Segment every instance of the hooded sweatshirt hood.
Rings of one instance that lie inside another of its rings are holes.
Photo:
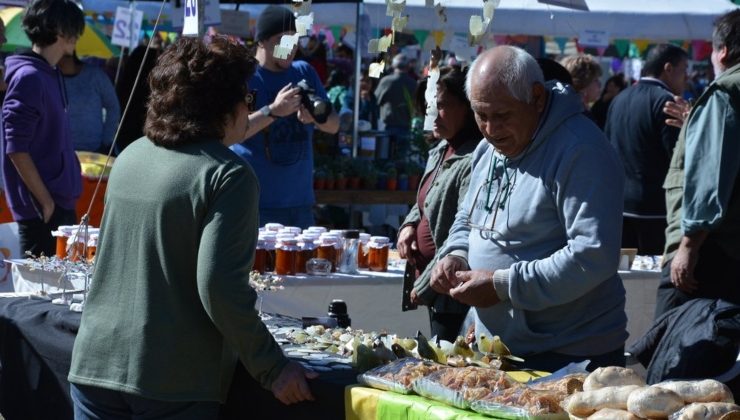
[[[66,110],[67,103],[61,74],[40,55],[30,51],[8,57],[6,61],[6,82],[8,87],[2,109],[2,143],[3,151],[0,155],[7,201],[15,220],[27,220],[40,217],[40,206],[26,187],[7,155],[14,153],[29,153],[41,178],[57,206],[69,210],[73,210],[81,190],[80,166],[73,149]]]

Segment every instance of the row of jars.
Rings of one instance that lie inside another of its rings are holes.
[[[389,238],[380,236],[374,236],[354,230],[328,230],[324,227],[314,226],[305,230],[295,227],[285,227],[276,223],[268,223],[265,227],[260,229],[253,268],[261,273],[274,271],[277,275],[294,275],[298,273],[312,273],[311,267],[326,261],[330,266],[329,271],[351,274],[357,273],[358,268],[374,271],[387,271],[388,266]]]
[[[57,258],[62,259],[66,258],[74,262],[80,261],[84,258],[88,263],[92,263],[95,257],[100,229],[92,227],[85,228],[78,225],[63,225],[58,227],[56,231],[52,231],[52,236],[56,237],[56,245],[55,254]]]

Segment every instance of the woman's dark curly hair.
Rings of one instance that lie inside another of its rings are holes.
[[[210,140],[221,140],[225,136],[224,127],[228,117],[233,115],[237,105],[245,99],[248,93],[247,81],[254,72],[256,61],[248,53],[245,47],[232,43],[223,37],[214,37],[208,45],[198,38],[181,37],[160,56],[149,76],[149,83],[151,92],[147,106],[145,129],[146,136],[157,145],[165,147],[174,147],[189,143]]]
[[[26,8],[22,21],[22,28],[32,43],[41,47],[45,47],[55,43],[59,35],[70,37],[81,37],[85,27],[84,15],[80,7],[71,0],[34,0]]]

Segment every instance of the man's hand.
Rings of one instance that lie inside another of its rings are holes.
[[[439,261],[437,263],[433,269],[430,284],[433,289],[439,293],[450,295],[450,289],[451,289],[457,286],[460,282],[455,273],[469,269],[466,261],[461,257],[453,255],[447,255]]]
[[[47,204],[42,205],[42,210],[43,222],[47,224],[50,220],[55,210],[55,202],[52,200]]]
[[[698,250],[693,250],[684,246],[683,242],[679,247],[674,257],[671,262],[671,282],[677,289],[687,293],[691,293],[697,290],[698,286],[698,282],[694,276],[694,272],[698,259]]]
[[[662,111],[671,117],[665,120],[666,124],[674,127],[681,128],[691,109],[691,105],[686,100],[679,96],[674,96],[674,101],[667,101]]]
[[[275,100],[270,104],[271,114],[279,117],[289,116],[298,111],[301,106],[301,101],[300,88],[294,87],[290,84],[288,84],[281,89],[276,96]]]
[[[314,118],[308,110],[301,104],[297,112],[297,119],[304,124],[312,124],[316,123]]]
[[[404,226],[399,233],[397,241],[397,248],[399,252],[399,257],[407,260],[407,265],[409,262],[413,263],[412,258],[412,253],[418,250],[418,247],[416,241],[416,228],[412,225]]]
[[[301,365],[291,360],[283,369],[271,386],[271,390],[276,398],[286,405],[308,400],[315,400],[306,381],[306,378],[313,379],[318,377],[318,373],[304,369]]]
[[[489,307],[501,302],[495,290],[493,282],[493,271],[475,270],[473,271],[460,271],[456,273],[456,277],[462,282],[458,286],[450,290],[450,296],[456,300],[465,304],[476,307]]]

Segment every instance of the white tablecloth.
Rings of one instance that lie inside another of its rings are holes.
[[[332,298],[346,301],[353,327],[371,331],[386,331],[410,337],[420,330],[429,337],[429,326],[428,313],[425,307],[405,312],[401,311],[401,302],[403,271],[399,269],[392,269],[384,273],[361,271],[359,275],[332,274],[328,276],[284,276],[284,290],[261,293],[263,311],[298,317],[308,317],[325,316]],[[630,335],[627,341],[627,346],[641,337],[652,324],[655,310],[656,292],[661,272],[633,270],[619,272],[626,290],[626,311],[628,318],[627,329]],[[24,260],[16,260],[12,267],[13,281],[16,292],[35,292],[43,288],[49,293],[62,292],[60,274],[31,270],[22,264]],[[85,278],[71,278],[67,285],[67,289],[83,289]]]
[[[307,276],[286,276],[284,282],[284,290],[263,293],[262,310],[296,317],[311,316],[326,316],[329,304],[334,299],[340,299],[346,302],[353,327],[371,331],[386,331],[410,337],[420,330],[429,337],[429,321],[427,309],[423,307],[413,311],[402,312],[401,305],[403,271],[392,270],[385,273],[362,271],[357,275],[333,274],[325,277]]]

